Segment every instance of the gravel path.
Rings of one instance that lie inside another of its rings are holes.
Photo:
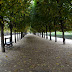
[[[4,53],[0,52],[0,72],[72,72],[72,45],[67,44],[65,45],[58,43],[59,42],[55,43],[54,41],[50,41],[34,35],[26,35],[23,39],[16,43],[13,48],[6,48],[6,53]]]

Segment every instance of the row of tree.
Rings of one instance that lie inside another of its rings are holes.
[[[10,28],[11,39],[12,37],[12,31],[16,32],[14,33],[18,32],[22,32],[23,34],[24,30],[26,32],[28,28],[26,27],[29,27],[30,25],[30,27],[33,32],[34,33],[38,32],[43,34],[43,32],[50,32],[50,41],[51,39],[51,32],[54,31],[55,31],[55,39],[56,37],[56,31],[62,31],[63,33],[63,44],[65,40],[64,35],[64,31],[72,30],[72,25],[71,27],[72,21],[72,1],[70,0],[62,0],[64,1],[60,0],[1,0],[0,3],[0,18],[1,34],[2,44],[2,48],[4,48],[4,26],[7,26],[5,27]],[[3,50],[4,52],[4,49]]]
[[[0,27],[1,31],[1,42],[2,52],[5,52],[4,41],[4,26],[7,30],[8,27],[10,30],[10,34],[11,40],[10,40],[12,43],[12,31],[14,31],[15,33],[15,38],[16,36],[16,32],[22,32],[21,33],[22,36],[22,33],[28,31],[26,29],[29,25],[30,17],[29,16],[30,12],[29,14],[29,8],[31,0],[0,0],[0,25],[1,29]]]
[[[56,31],[62,31],[63,35],[62,33],[63,39],[63,43],[65,43],[64,31],[68,31],[72,30],[72,24],[71,26],[72,22],[72,8],[71,4],[72,6],[72,1],[70,0],[62,0],[64,1],[60,0],[44,0],[38,1],[34,0],[35,4],[37,4],[33,7],[34,9],[33,10],[34,14],[32,14],[32,18],[33,16],[32,20],[33,18],[32,27],[33,28],[37,31],[40,32],[47,32],[45,33],[50,32],[50,41],[51,39],[51,32],[54,31],[55,31],[55,39],[56,37]],[[56,39],[55,40],[56,42]]]

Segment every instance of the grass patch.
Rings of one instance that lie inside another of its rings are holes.
[[[65,38],[68,39],[72,39],[72,31],[69,31],[65,32]],[[56,34],[57,32],[57,37],[62,38],[62,32],[58,32],[57,30]],[[54,38],[55,36],[55,32],[52,32],[51,34]],[[49,34],[50,36],[50,33]]]

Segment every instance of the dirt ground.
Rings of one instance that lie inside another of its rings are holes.
[[[32,35],[26,35],[23,39],[19,41],[15,44],[15,42],[13,48],[6,48],[6,52],[4,53],[0,52],[0,72],[72,72],[72,45],[66,44],[64,45],[59,42],[56,42],[44,39],[38,36]]]

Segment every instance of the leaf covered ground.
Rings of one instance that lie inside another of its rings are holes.
[[[19,41],[15,44],[14,44],[13,48],[6,48],[6,52],[4,53],[0,52],[0,72],[72,72],[72,47],[71,49],[72,45],[67,44],[65,45],[59,44],[61,43],[56,43],[52,41],[46,40],[40,37],[33,35],[26,35],[23,39]]]

